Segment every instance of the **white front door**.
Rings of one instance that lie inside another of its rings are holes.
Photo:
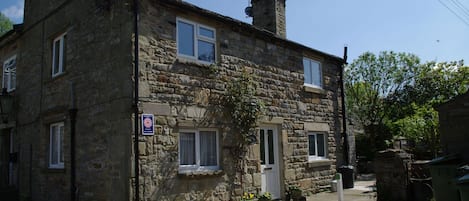
[[[278,138],[278,134],[276,128],[260,128],[260,146],[261,168],[261,178],[262,182],[261,187],[262,193],[268,192],[272,194],[272,199],[277,199],[281,198],[279,171],[279,163]]]

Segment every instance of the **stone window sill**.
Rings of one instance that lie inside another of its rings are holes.
[[[306,84],[304,85],[303,86],[305,92],[309,92],[319,94],[324,94],[327,92],[324,89],[312,86]]]
[[[66,172],[65,168],[56,168],[48,167],[44,169],[43,168],[43,172],[48,173],[64,173]]]
[[[183,57],[179,56],[176,61],[179,63],[184,64],[198,66],[208,68],[216,64],[214,63],[205,62],[193,59]]]
[[[179,172],[178,175],[182,177],[186,177],[193,178],[198,177],[215,176],[222,175],[224,173],[223,170],[209,170],[207,171],[197,171],[183,172]]]
[[[332,160],[324,159],[320,159],[322,160],[312,160],[308,161],[308,166],[306,167],[310,168],[323,167],[330,166],[332,165],[334,161]]]

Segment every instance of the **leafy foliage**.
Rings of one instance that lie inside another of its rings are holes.
[[[386,141],[390,141],[398,136],[402,136],[416,143],[412,151],[417,152],[421,149],[431,150],[431,158],[438,152],[438,114],[433,108],[439,104],[447,101],[467,91],[469,87],[469,67],[464,67],[463,62],[445,62],[441,63],[431,62],[420,64],[419,58],[412,54],[388,52],[382,52],[377,56],[371,53],[365,53],[346,68],[345,75],[345,86],[347,109],[354,121],[359,123],[363,128],[364,132],[362,136],[357,137],[357,151],[359,155],[371,155],[376,151],[386,148]]]
[[[252,77],[248,72],[244,69],[240,77],[236,80],[230,83],[227,87],[227,92],[223,100],[224,105],[227,113],[231,119],[234,126],[235,131],[239,132],[240,136],[241,145],[249,144],[251,142],[251,138],[255,135],[255,129],[257,121],[262,113],[264,108],[264,103],[260,100],[256,98],[256,90],[257,86]]]
[[[7,17],[2,13],[0,13],[0,36],[1,36],[5,33],[12,29],[13,27],[13,22]]]
[[[419,66],[419,58],[411,54],[388,52],[382,52],[377,56],[372,53],[368,52],[362,55],[347,67],[345,73],[345,87],[347,107],[348,111],[352,114],[353,118],[359,122],[364,126],[377,125],[382,123],[388,111],[384,99],[391,94],[393,94],[400,90],[405,86],[413,82],[415,74]]]

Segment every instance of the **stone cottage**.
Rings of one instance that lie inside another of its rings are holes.
[[[0,59],[3,64],[3,87],[7,90],[0,101],[12,96],[14,101],[12,113],[1,112],[8,119],[1,124],[2,183],[17,190],[20,197],[39,201],[52,200],[133,200],[136,196],[140,200],[239,200],[244,192],[260,194],[268,191],[275,198],[284,198],[289,186],[297,186],[306,194],[320,192],[328,187],[337,167],[342,165],[340,74],[344,59],[287,40],[285,28],[285,0],[252,0],[250,12],[253,18],[253,26],[180,1],[168,0],[139,0],[139,10],[131,0],[51,0],[25,1],[25,18],[22,27],[10,32],[0,40]],[[250,142],[240,159],[235,135],[239,137],[235,119],[227,117],[223,100],[234,82],[248,76],[255,89],[253,101],[262,102],[262,111],[250,136]],[[139,15],[138,26],[133,26],[137,10]],[[139,79],[133,79],[136,71]],[[6,170],[3,161],[9,164]],[[8,181],[2,175],[8,175]]]

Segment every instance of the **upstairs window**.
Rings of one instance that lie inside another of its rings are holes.
[[[4,62],[3,69],[3,83],[2,87],[7,89],[7,92],[11,92],[11,91],[15,90],[16,86],[16,56],[13,56]]]
[[[66,41],[67,35],[68,34],[64,33],[53,40],[52,55],[52,77],[54,77],[64,73],[65,69],[66,57],[65,59]]]
[[[218,133],[214,130],[187,130],[179,133],[179,172],[192,172],[196,171],[217,170],[219,169],[218,160],[219,155],[218,150]]]
[[[49,168],[64,168],[64,156],[63,149],[64,127],[64,123],[62,122],[58,122],[60,123],[55,123],[50,125],[50,129],[49,158]]]
[[[327,139],[325,134],[317,133],[309,133],[308,136],[308,144],[309,154],[309,158],[310,162],[312,160],[327,159],[326,154],[327,154],[326,149],[326,139]]]
[[[316,88],[322,88],[322,70],[321,63],[311,59],[305,58],[303,59],[304,73],[304,85]]]
[[[215,29],[206,26],[191,22],[186,20],[178,19],[177,22],[177,46],[178,56],[184,57],[208,63],[215,63],[215,46],[216,36]]]

